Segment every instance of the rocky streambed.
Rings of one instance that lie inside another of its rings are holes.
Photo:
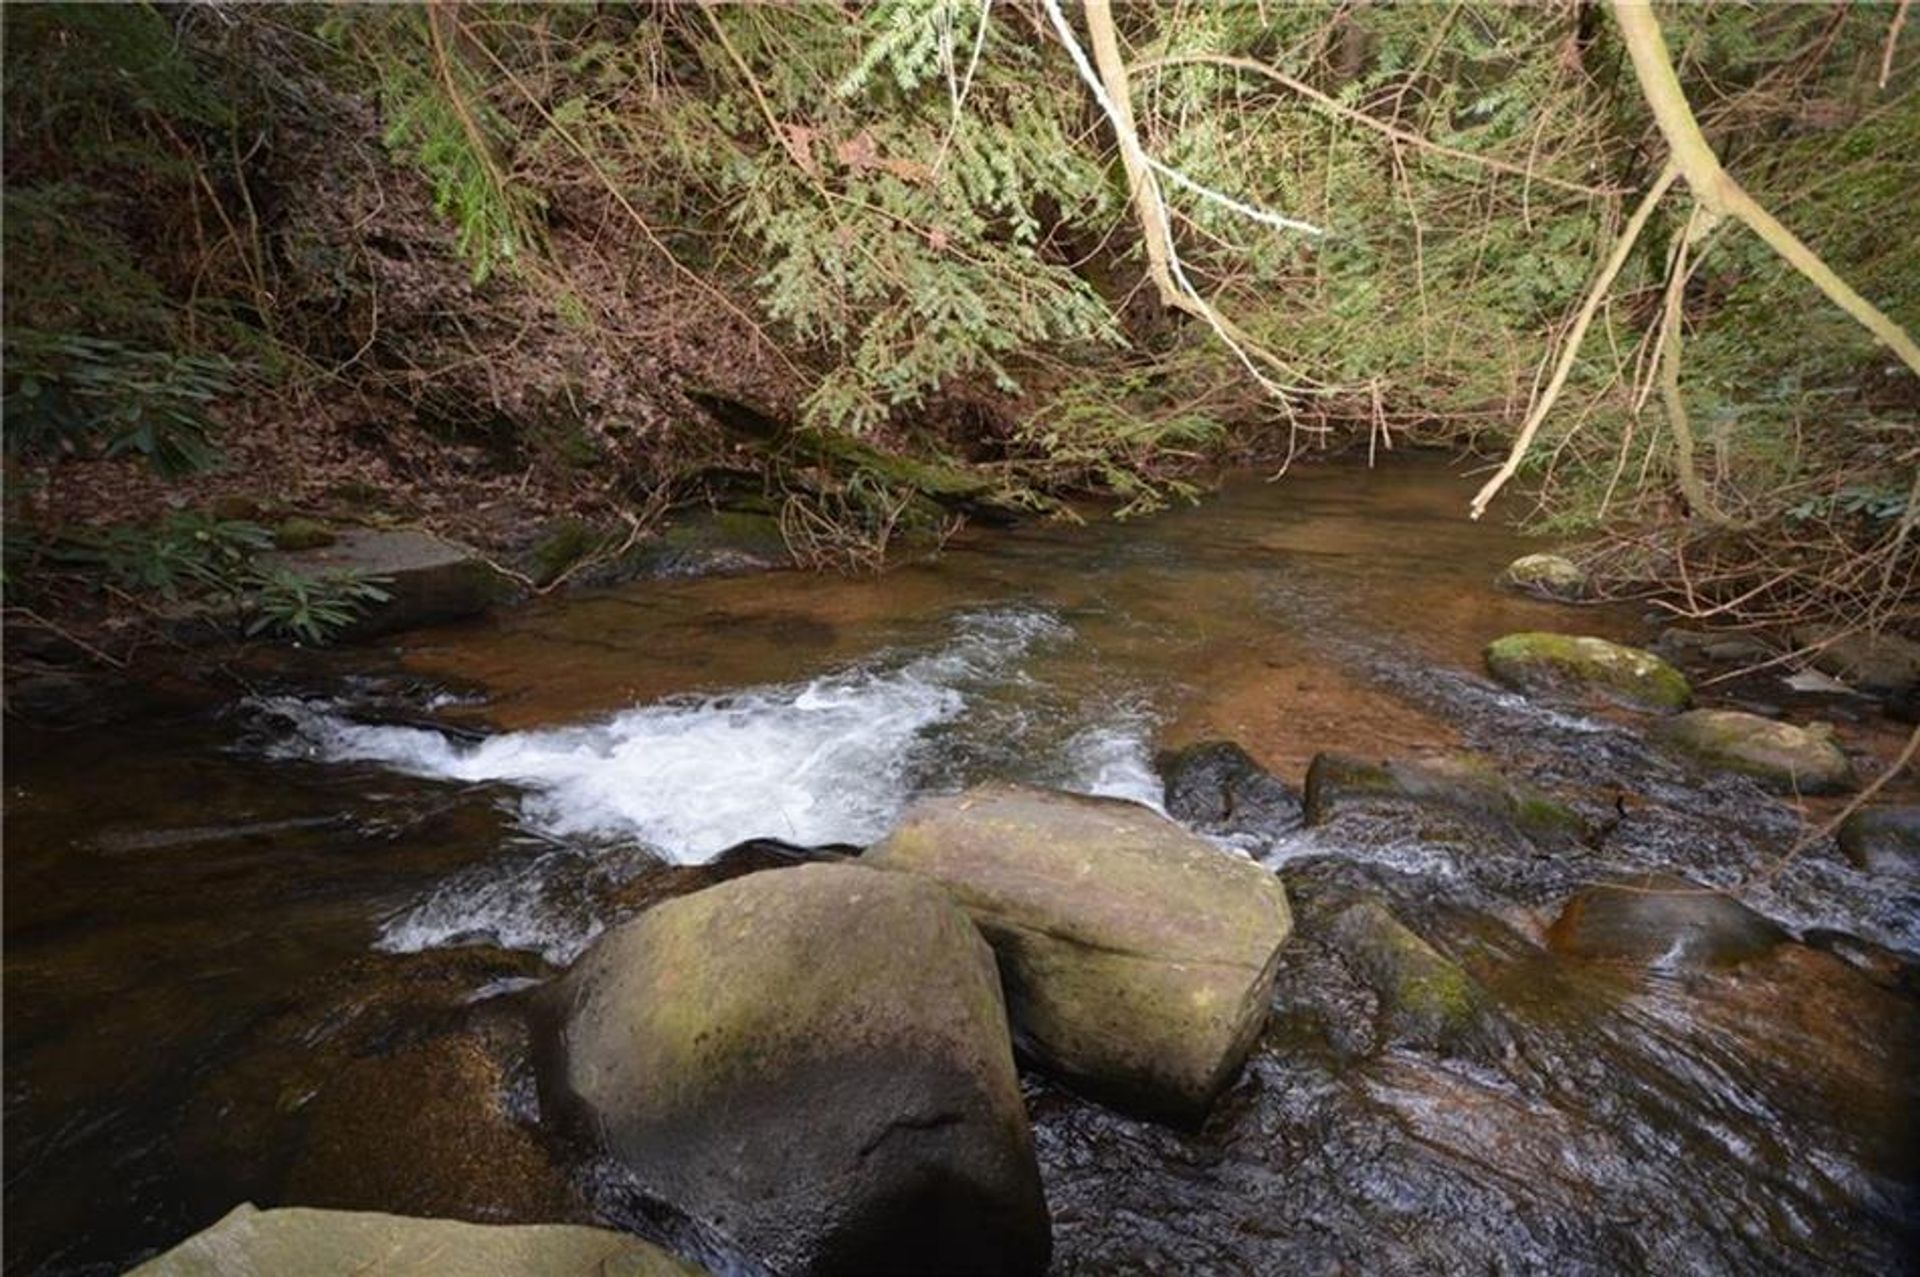
[[[242,701],[159,700],[107,730],[10,737],[7,929],[8,1268],[114,1272],[254,1202],[177,1257],[254,1257],[452,1254],[717,1271],[1333,1272],[1897,1271],[1915,1238],[1919,916],[1908,781],[1829,837],[1815,829],[1900,746],[1876,699],[1717,677],[1697,650],[1644,653],[1641,618],[1502,594],[1490,582],[1524,545],[1457,520],[1458,479],[1415,469],[1388,480],[1349,472],[1283,491],[1251,485],[1142,529],[1015,532],[875,583],[766,578],[620,591],[259,674]],[[511,1236],[366,1212],[537,1227]]]

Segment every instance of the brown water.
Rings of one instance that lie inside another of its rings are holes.
[[[1516,628],[1648,637],[1632,609],[1568,609],[1492,590],[1492,575],[1527,543],[1462,515],[1471,482],[1418,457],[1380,470],[1321,466],[1272,484],[1237,476],[1206,504],[1138,524],[1040,525],[964,537],[936,559],[875,579],[779,575],[650,583],[559,599],[378,647],[299,657],[250,678],[253,696],[156,698],[91,729],[8,732],[5,934],[7,1270],[104,1273],[183,1236],[243,1200],[666,1227],[604,1185],[605,1169],[543,1127],[514,994],[644,901],[748,867],[714,852],[752,837],[859,844],[915,792],[1007,777],[1158,801],[1157,749],[1227,736],[1293,784],[1320,749],[1386,757],[1444,745],[1477,748],[1611,823],[1605,840],[1549,854],[1496,841],[1470,848],[1372,816],[1242,838],[1242,848],[1281,869],[1304,919],[1276,992],[1274,1021],[1240,1085],[1199,1133],[1135,1123],[1029,1078],[1061,1271],[1887,1271],[1911,1235],[1914,1000],[1800,945],[1737,972],[1625,979],[1555,959],[1541,947],[1542,924],[1582,882],[1656,867],[1730,885],[1768,864],[1803,828],[1802,814],[1738,781],[1698,776],[1643,746],[1631,720],[1555,712],[1492,689],[1477,674],[1481,646]],[[1502,1052],[1443,1050],[1379,1030],[1371,994],[1308,924],[1316,906],[1374,897],[1484,984],[1497,1003]],[[1790,929],[1833,928],[1911,952],[1920,946],[1913,889],[1864,879],[1821,843],[1742,896]],[[1863,703],[1821,705],[1870,761],[1895,743]]]

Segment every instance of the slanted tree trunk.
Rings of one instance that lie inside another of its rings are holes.
[[[1756,201],[1724,169],[1703,134],[1680,85],[1650,0],[1609,0],[1643,93],[1693,196],[1713,216],[1732,216],[1755,232],[1764,242],[1890,349],[1915,373],[1920,375],[1920,346],[1893,320],[1852,289],[1822,259]]]

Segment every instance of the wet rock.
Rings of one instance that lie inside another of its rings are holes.
[[[244,1203],[215,1224],[132,1271],[138,1277],[328,1277],[351,1273],[484,1273],[494,1277],[543,1277],[564,1273],[626,1274],[630,1277],[697,1277],[702,1271],[637,1238],[599,1228],[553,1224],[502,1226],[374,1213],[290,1207],[263,1211]]]
[[[518,1026],[503,1019],[478,1030],[447,1035],[404,1047],[391,1055],[356,1059],[330,1079],[307,1107],[309,1130],[286,1183],[286,1198],[309,1205],[508,1222],[536,1222],[584,1216],[565,1174],[532,1130],[509,1111],[510,1060],[527,1058],[527,1044]]]
[[[1344,810],[1383,804],[1408,804],[1462,814],[1488,825],[1515,830],[1540,845],[1549,846],[1581,841],[1588,833],[1586,822],[1570,808],[1534,786],[1508,779],[1491,759],[1464,751],[1415,759],[1375,763],[1331,752],[1316,755],[1308,770],[1304,816],[1309,825],[1325,824]]]
[[[1691,688],[1682,674],[1656,655],[1594,637],[1542,632],[1525,632],[1505,636],[1488,646],[1484,655],[1490,673],[1501,683],[1530,694],[1593,696],[1635,708],[1670,713],[1684,708],[1691,698]]]
[[[1813,648],[1810,658],[1815,668],[1830,674],[1861,690],[1888,695],[1900,694],[1920,685],[1920,643],[1893,633],[1842,632],[1820,627],[1799,627],[1792,636],[1800,646]]]
[[[471,548],[417,531],[358,528],[343,531],[332,545],[295,552],[275,552],[264,559],[308,576],[347,571],[384,579],[390,599],[370,606],[342,637],[360,638],[462,618],[485,610],[508,594],[508,583]]]
[[[1641,880],[1590,887],[1571,898],[1548,931],[1548,947],[1560,955],[1584,959],[1612,961],[1667,970],[1701,969],[1731,965],[1759,955],[1790,939],[1783,929],[1726,894],[1668,875],[1651,875]]]
[[[1920,995],[1920,963],[1915,958],[1844,932],[1824,928],[1810,930],[1803,935],[1805,944],[1835,956],[1878,986],[1913,996]]]
[[[854,865],[821,864],[757,873],[662,904],[602,936],[558,988],[560,1087],[646,1191],[726,1235],[779,1272],[896,1271],[903,1265],[958,1272],[1041,1272],[1049,1253],[1048,1219],[1008,1039],[1004,1005],[990,951],[961,911],[931,882]]]
[[[485,989],[531,985],[552,971],[534,955],[468,945],[413,954],[371,954],[297,991],[288,1010],[257,1027],[224,1067],[206,1077],[184,1103],[180,1149],[222,1201],[257,1193],[259,1184],[279,1185],[294,1168],[320,1204],[351,1206],[393,1203],[359,1194],[356,1179],[397,1186],[410,1208],[510,1220],[550,1218],[557,1201],[552,1179],[535,1167],[524,1126],[508,1115],[505,1098],[509,1065],[521,1052],[516,1021],[470,1000]],[[456,1167],[502,1157],[525,1174],[464,1176]],[[357,1121],[359,1107],[372,1107],[399,1128],[385,1132]],[[360,1168],[356,1156],[384,1163]]]
[[[1272,836],[1292,831],[1302,823],[1301,801],[1290,788],[1263,768],[1238,745],[1227,741],[1207,741],[1163,754],[1156,762],[1164,781],[1164,804],[1169,814],[1179,822],[1214,833]]]
[[[1802,728],[1737,710],[1692,710],[1661,724],[1658,735],[1665,742],[1713,768],[1738,772],[1777,792],[1815,794],[1841,791],[1853,786],[1852,767],[1823,724]]]
[[[1500,1039],[1485,992],[1461,967],[1447,959],[1377,900],[1361,900],[1337,912],[1321,933],[1348,965],[1357,971],[1378,994],[1388,1040],[1449,1049],[1487,1045]]]
[[[995,948],[1020,1044],[1042,1064],[1122,1106],[1183,1119],[1199,1115],[1236,1074],[1266,1020],[1277,955],[1292,926],[1284,890],[1275,876],[1251,861],[1219,849],[1138,804],[1010,786],[992,786],[916,803],[893,832],[864,856],[866,863],[928,876],[953,892]]]
[[[293,516],[282,521],[273,531],[274,547],[282,551],[299,551],[316,549],[334,545],[338,538],[332,530],[318,520],[302,516]]]
[[[1570,560],[1558,554],[1542,553],[1523,556],[1511,562],[1501,575],[1502,584],[1547,598],[1566,600],[1580,599],[1587,592],[1588,584],[1585,572]]]
[[[1836,833],[1839,847],[1857,867],[1869,872],[1904,877],[1920,877],[1920,805],[1882,805],[1862,808],[1848,816]]]

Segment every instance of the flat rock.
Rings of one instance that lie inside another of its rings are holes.
[[[490,1225],[373,1213],[290,1207],[263,1211],[243,1203],[215,1224],[133,1270],[130,1277],[339,1277],[343,1274],[485,1274],[489,1277],[553,1277],[557,1274],[623,1274],[632,1277],[698,1277],[702,1270],[636,1238],[599,1228],[568,1225]]]
[[[1742,773],[1776,792],[1811,794],[1838,792],[1853,787],[1851,762],[1826,732],[1815,727],[1800,727],[1737,710],[1691,710],[1661,724],[1658,734],[1662,740],[1710,767]]]
[[[1538,844],[1552,846],[1581,840],[1587,833],[1586,822],[1574,811],[1537,787],[1508,778],[1492,759],[1462,750],[1418,759],[1374,762],[1336,753],[1317,754],[1308,769],[1305,808],[1308,825],[1325,824],[1346,810],[1381,805],[1411,805],[1465,815],[1483,825],[1516,831]]]
[[[1500,638],[1486,648],[1485,659],[1490,673],[1501,683],[1530,694],[1594,697],[1635,708],[1658,712],[1673,712],[1684,708],[1691,699],[1691,688],[1683,675],[1655,654],[1594,637],[1544,632],[1521,632]]]
[[[1193,1118],[1234,1078],[1266,1020],[1278,955],[1292,925],[1284,889],[1274,875],[1243,857],[1222,851],[1139,804],[1020,787],[990,786],[916,803],[893,832],[864,856],[865,863],[926,876],[942,884],[968,910],[997,953],[1016,1032],[1024,1049],[1043,1065],[1105,1099],[1156,1115]]]
[[[369,606],[341,637],[361,638],[463,618],[484,611],[507,595],[509,583],[471,548],[415,530],[341,529],[332,544],[295,552],[279,552],[261,556],[263,561],[309,575],[346,571],[387,579],[390,600]]]
[[[1594,886],[1572,896],[1548,931],[1549,949],[1565,956],[1667,970],[1702,969],[1736,964],[1767,952],[1790,938],[1783,929],[1728,895],[1673,876],[1652,875],[1640,880]]]
[[[724,1235],[776,1272],[1044,1272],[1049,1257],[1049,1225],[991,951],[947,894],[926,880],[850,864],[812,864],[755,873],[659,904],[601,937],[556,988],[560,1106],[577,1112],[647,1192]]]

